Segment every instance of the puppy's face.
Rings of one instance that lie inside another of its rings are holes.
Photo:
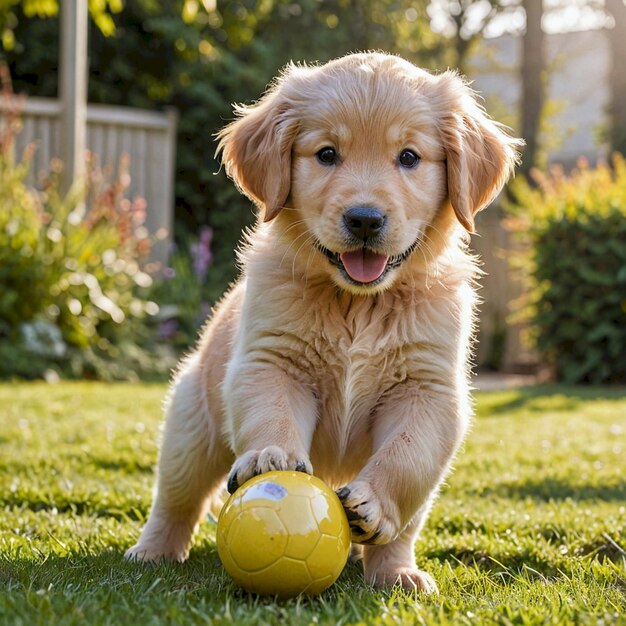
[[[446,197],[445,153],[437,136],[437,130],[429,121],[432,117],[427,99],[393,72],[373,73],[367,65],[356,65],[339,80],[333,75],[319,77],[318,91],[322,96],[314,106],[306,105],[292,151],[291,205],[312,236],[311,244],[326,258],[325,268],[333,280],[346,289],[361,292],[381,289],[391,284],[405,261],[423,242],[428,228]]]
[[[398,58],[380,54],[350,55],[319,68],[291,68],[257,106],[240,109],[241,118],[222,131],[220,144],[227,170],[245,193],[263,207],[266,222],[275,218],[290,249],[306,261],[305,271],[323,273],[343,288],[358,293],[372,293],[390,287],[414,254],[426,255],[426,250],[449,226],[453,215],[468,231],[473,229],[473,214],[493,198],[507,178],[514,164],[516,143],[484,115],[464,82],[451,72],[436,77]]]

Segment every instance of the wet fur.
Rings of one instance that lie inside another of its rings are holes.
[[[394,56],[370,53],[349,56],[315,68],[290,66],[256,105],[238,108],[238,118],[220,133],[221,160],[240,189],[260,207],[259,221],[240,252],[242,277],[217,307],[194,352],[183,361],[173,381],[167,407],[154,504],[139,541],[127,554],[128,558],[185,560],[196,524],[228,475],[231,489],[258,472],[291,468],[313,472],[339,491],[351,523],[354,541],[362,544],[365,577],[379,586],[398,583],[429,592],[437,589],[431,578],[415,566],[414,541],[471,420],[468,368],[475,301],[476,262],[466,249],[467,232],[474,229],[474,214],[493,199],[512,172],[519,143],[486,116],[463,79],[451,72],[434,76]],[[318,249],[318,244],[338,253],[347,249],[341,225],[343,211],[354,206],[376,206],[387,214],[387,229],[376,250],[389,256],[399,255],[417,242],[415,251],[376,286],[352,284]],[[342,159],[335,167],[323,166],[314,156],[325,145],[335,146]],[[399,168],[397,154],[409,146],[422,158],[415,170]]]

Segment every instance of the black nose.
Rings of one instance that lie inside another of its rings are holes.
[[[384,226],[386,218],[384,213],[378,209],[370,207],[354,207],[346,211],[343,216],[344,222],[348,230],[359,239],[364,240],[377,236],[380,233]]]

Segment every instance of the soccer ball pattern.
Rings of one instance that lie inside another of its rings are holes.
[[[318,594],[335,582],[346,564],[350,548],[350,531],[343,508],[336,494],[318,478],[300,472],[274,471],[257,476],[246,483],[233,494],[222,509],[217,526],[217,549],[224,567],[237,584],[250,592],[287,598],[303,593],[310,595]]]

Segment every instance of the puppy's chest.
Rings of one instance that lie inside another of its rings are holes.
[[[320,321],[297,329],[303,349],[298,365],[301,374],[312,387],[318,399],[318,431],[320,435],[328,434],[341,447],[349,447],[353,440],[360,437],[368,430],[376,408],[382,396],[397,383],[407,378],[410,367],[410,347],[405,345],[395,327],[392,311],[380,311],[364,308],[360,310],[338,311],[335,315],[329,314],[315,318]]]
[[[377,394],[377,389],[395,381],[405,373],[405,344],[392,329],[393,321],[384,314],[374,315],[367,310],[347,316],[340,311],[332,315],[316,316],[305,324],[299,324],[290,329],[290,334],[298,338],[298,350],[302,351],[298,359],[298,366],[317,389],[320,397],[340,395],[348,401]]]

